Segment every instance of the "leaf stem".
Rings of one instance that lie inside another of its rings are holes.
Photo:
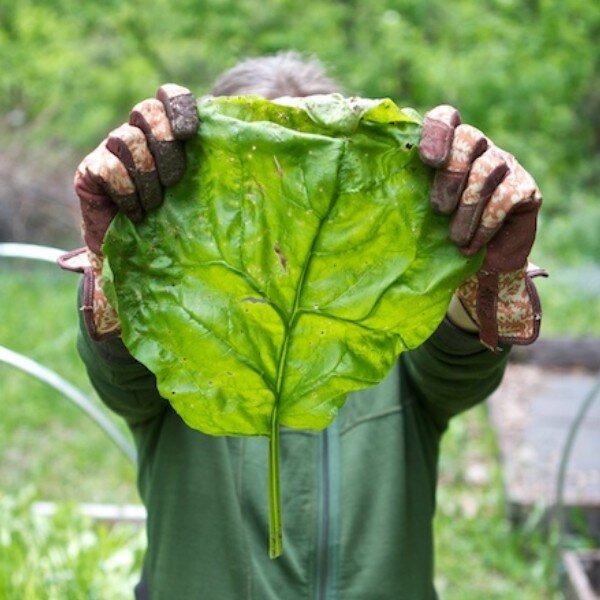
[[[283,535],[281,515],[280,490],[279,481],[279,434],[278,405],[276,404],[272,412],[271,427],[271,433],[269,447],[269,555],[272,560],[282,555],[283,551],[283,546],[282,541]]]
[[[284,387],[285,370],[291,335],[294,329],[296,322],[300,315],[300,302],[307,274],[324,225],[328,218],[340,194],[339,185],[339,172],[348,143],[345,141],[342,146],[339,159],[336,188],[326,212],[321,219],[304,262],[298,281],[291,313],[286,328],[285,336],[279,357],[278,364],[275,401],[271,419],[271,430],[269,450],[269,554],[271,559],[277,558],[283,554],[283,533],[281,517],[281,508],[279,478],[279,406]]]

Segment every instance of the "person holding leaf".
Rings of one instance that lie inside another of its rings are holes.
[[[93,384],[104,403],[127,421],[139,452],[139,492],[148,512],[148,547],[136,598],[261,598],[344,598],[435,599],[433,580],[433,523],[439,444],[450,418],[486,399],[501,382],[511,344],[531,344],[538,336],[542,309],[531,277],[545,273],[528,263],[542,197],[534,181],[512,155],[500,149],[475,127],[462,124],[457,109],[442,105],[425,114],[419,146],[420,160],[434,170],[430,196],[431,211],[448,216],[449,237],[465,257],[486,250],[478,271],[457,286],[445,318],[430,337],[419,346],[402,353],[390,373],[378,385],[351,393],[332,425],[321,431],[287,428],[281,429],[281,474],[285,548],[269,557],[266,548],[269,524],[266,507],[268,440],[258,437],[212,437],[188,427],[169,402],[160,396],[154,374],[132,356],[120,337],[120,319],[106,296],[101,276],[104,260],[103,241],[110,224],[120,211],[134,223],[141,223],[163,203],[164,190],[182,179],[186,171],[185,141],[196,138],[199,125],[195,99],[188,89],[170,83],[132,109],[128,123],[113,131],[78,167],[74,185],[81,204],[85,248],[62,257],[60,266],[85,273],[80,295],[81,331],[77,345]],[[211,92],[213,96],[303,97],[341,92],[318,61],[289,52],[244,61],[220,77]],[[274,249],[283,269],[288,267],[283,251]]]

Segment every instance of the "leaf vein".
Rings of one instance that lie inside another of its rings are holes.
[[[273,384],[266,375],[265,372],[237,350],[229,341],[221,336],[212,328],[200,319],[199,317],[184,306],[180,308],[199,326],[229,349],[237,359],[251,370],[256,373],[270,390],[274,391]]]

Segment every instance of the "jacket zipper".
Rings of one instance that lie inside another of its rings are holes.
[[[316,600],[335,600],[339,515],[339,432],[338,425],[334,422],[331,426],[323,431],[321,438],[321,495],[317,559]]]

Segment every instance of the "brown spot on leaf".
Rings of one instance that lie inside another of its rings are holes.
[[[242,301],[246,302],[255,303],[268,303],[268,302],[267,298],[247,296],[249,297],[244,297]]]
[[[283,177],[283,171],[281,166],[278,160],[276,155],[273,155],[273,159],[275,164],[276,170],[279,177]]]
[[[273,248],[278,257],[280,263],[285,273],[286,272],[287,274],[287,266],[288,262],[286,257],[282,251],[279,245],[279,244],[276,243]]]

